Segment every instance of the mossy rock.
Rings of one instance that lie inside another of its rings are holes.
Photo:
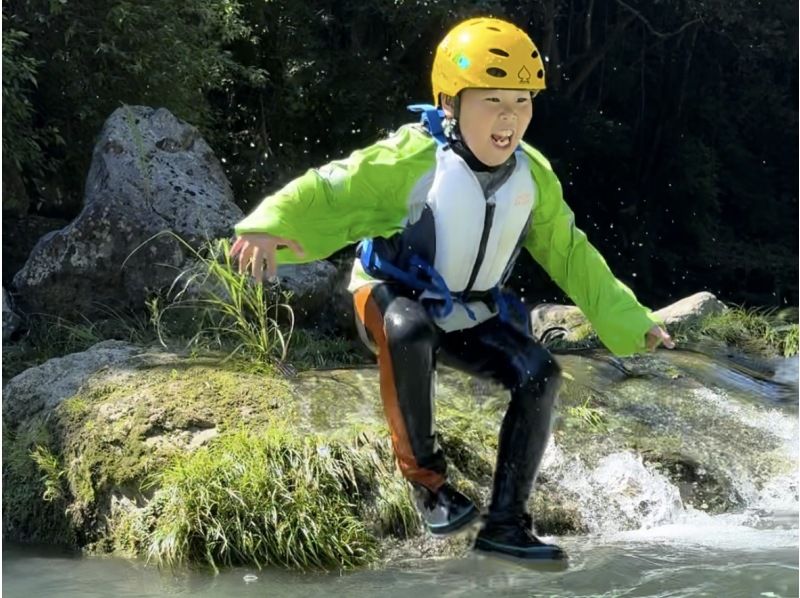
[[[147,555],[168,563],[200,561],[210,564],[272,564],[300,568],[329,568],[363,565],[376,559],[382,538],[411,538],[421,530],[404,481],[396,469],[378,391],[377,370],[371,368],[310,373],[287,379],[268,369],[213,357],[191,357],[114,343],[100,343],[93,351],[115,350],[113,359],[98,359],[89,352],[49,362],[10,381],[4,396],[7,448],[3,474],[15,484],[6,485],[4,523],[8,538],[71,544],[85,549]],[[479,502],[485,499],[504,400],[502,396],[464,397],[463,389],[480,387],[467,379],[444,373],[437,405],[442,442],[452,457],[451,479]],[[37,392],[48,384],[37,376],[64,377],[59,367],[71,370],[70,384],[60,388],[70,396]],[[91,363],[93,367],[77,372],[77,362]],[[34,462],[33,452],[46,456]]]
[[[463,540],[440,544],[423,535],[405,483],[395,466],[374,367],[308,372],[287,378],[268,368],[215,356],[193,357],[127,345],[102,343],[94,348],[114,356],[100,359],[92,351],[49,362],[10,381],[4,392],[4,532],[8,538],[63,543],[91,549],[145,555],[164,563],[203,562],[213,566],[238,564],[330,569],[364,565],[375,561],[393,545],[417,546],[422,553],[454,555],[469,548]],[[740,500],[726,472],[746,467],[754,480],[767,480],[787,468],[778,442],[712,405],[703,397],[704,387],[673,364],[653,356],[620,361],[600,353],[558,356],[565,376],[554,437],[557,450],[590,470],[603,456],[626,451],[640,455],[678,485],[684,502],[715,513],[736,507]],[[501,420],[509,394],[497,385],[442,368],[437,383],[437,423],[453,483],[482,506],[487,506]],[[530,506],[540,534],[585,533],[586,527],[577,497],[558,485],[558,471],[544,465]],[[730,436],[737,437],[738,455],[729,455]]]

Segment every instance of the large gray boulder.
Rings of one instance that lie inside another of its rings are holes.
[[[10,288],[12,284],[14,275],[23,268],[37,242],[46,234],[63,228],[70,223],[67,219],[46,217],[34,214],[28,214],[20,216],[4,213],[2,220],[2,278],[3,286]]]
[[[304,264],[292,265],[282,265],[278,267],[278,277],[281,289],[291,293],[290,303],[293,309],[295,321],[298,325],[310,325],[317,324],[325,320],[330,311],[331,295],[336,283],[337,269],[333,264],[324,260]]]
[[[4,390],[4,538],[66,543],[70,531],[79,547],[129,550],[158,559],[170,548],[163,531],[180,517],[188,536],[202,539],[216,521],[207,513],[238,513],[251,524],[255,540],[274,537],[277,524],[264,519],[266,501],[279,499],[286,510],[274,510],[286,524],[309,519],[318,492],[320,502],[331,503],[331,482],[310,484],[297,494],[273,490],[292,487],[295,469],[318,481],[317,472],[332,471],[346,481],[341,509],[326,510],[334,519],[333,534],[350,534],[345,524],[355,516],[380,541],[402,540],[419,529],[405,483],[394,466],[379,393],[379,370],[373,367],[301,372],[288,380],[238,368],[222,356],[187,356],[110,340],[79,353],[48,361],[11,379]],[[602,352],[557,356],[565,375],[553,437],[545,453],[531,506],[540,534],[607,533],[648,528],[683,521],[687,505],[713,514],[764,504],[758,494],[796,490],[796,435],[790,419],[737,400],[735,410],[725,396],[741,382],[719,361],[712,365],[718,381],[707,385],[694,375],[701,360],[672,351],[627,361],[635,375],[623,375]],[[451,481],[484,506],[489,498],[499,430],[509,394],[500,386],[441,367],[436,386],[438,438],[449,460]],[[465,554],[468,545],[410,538],[421,554]],[[216,448],[192,467],[179,466],[180,476],[159,477],[157,473],[173,467],[175,457]],[[285,450],[277,453],[253,440],[274,434]],[[265,467],[266,457],[285,454],[287,467]],[[305,550],[305,544],[288,541],[292,550]]]
[[[24,308],[65,315],[102,313],[106,306],[114,308],[140,307],[151,291],[168,286],[186,261],[187,250],[171,235],[152,236],[170,230],[196,249],[206,240],[231,235],[233,224],[244,215],[233,201],[233,193],[219,162],[196,128],[178,119],[167,110],[138,106],[123,106],[115,111],[105,123],[95,147],[86,185],[84,208],[75,220],[63,229],[49,233],[39,240],[22,270],[13,279]]]
[[[668,326],[690,326],[710,316],[722,313],[728,308],[710,292],[704,291],[694,294],[657,311],[655,315],[661,319]]]

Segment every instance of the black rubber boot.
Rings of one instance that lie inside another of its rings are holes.
[[[477,552],[490,556],[502,558],[526,565],[531,564],[535,565],[546,564],[551,568],[561,571],[567,567],[567,556],[560,547],[542,542],[534,533],[532,527],[532,518],[527,513],[505,521],[496,520],[487,522],[476,538],[474,548]]]
[[[511,401],[501,427],[492,498],[485,526],[476,539],[475,551],[520,561],[566,563],[566,555],[559,547],[542,543],[533,533],[532,520],[526,509],[538,468],[549,438],[552,413],[560,382],[560,367],[544,348],[538,347],[529,354],[527,367],[521,381],[511,392]]]
[[[446,482],[435,493],[421,485],[412,483],[412,493],[415,505],[420,513],[426,526],[431,533],[437,535],[447,535],[463,531],[478,518],[479,512],[473,501]]]

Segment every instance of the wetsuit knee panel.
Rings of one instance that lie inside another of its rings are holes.
[[[384,314],[384,326],[386,337],[390,344],[398,344],[398,345],[434,342],[437,334],[435,326],[423,306],[416,301],[402,297],[393,301]]]
[[[561,378],[561,368],[551,353],[541,346],[538,346],[526,352],[521,356],[520,365],[519,387],[541,387],[541,390],[557,389],[560,384]]]

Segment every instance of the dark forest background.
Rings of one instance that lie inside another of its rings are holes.
[[[726,301],[750,305],[796,305],[798,298],[798,4],[789,0],[610,0],[466,1],[339,0],[307,3],[290,0],[148,0],[3,0],[3,221],[34,216],[72,219],[80,209],[93,142],[104,120],[122,103],[162,106],[199,127],[224,164],[240,206],[248,212],[260,199],[305,170],[373,142],[413,117],[404,109],[407,103],[431,100],[429,73],[436,44],[448,29],[464,17],[490,14],[510,20],[528,31],[546,58],[548,90],[537,98],[527,140],[549,156],[578,221],[618,275],[654,308],[699,290],[710,290]],[[558,292],[531,263],[523,263],[516,282],[533,301],[559,299]],[[4,246],[13,241],[14,230],[5,227]]]

